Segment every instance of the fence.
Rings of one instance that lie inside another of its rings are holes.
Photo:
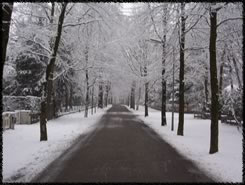
[[[2,115],[2,126],[3,130],[10,129],[14,129],[14,125],[17,124],[30,124],[37,123],[40,119],[40,112],[28,110],[17,110],[13,112],[3,112]],[[69,108],[62,107],[61,109],[62,110],[58,112],[57,117],[58,117],[80,111],[82,111],[86,108],[83,106],[72,106],[72,108],[69,107]],[[88,108],[91,109],[91,106]]]
[[[2,114],[2,126],[3,130],[8,129],[14,129],[14,125],[16,122],[15,112],[6,112]]]
[[[40,112],[35,112],[28,110],[17,110],[14,112],[4,112],[2,115],[2,127],[4,130],[7,129],[14,129],[14,125],[17,124],[31,124],[39,121],[40,114],[38,113]]]
[[[84,110],[84,106],[72,106],[72,108],[68,107],[67,109],[64,107],[63,107],[58,111],[57,115],[58,117],[68,114]]]
[[[224,123],[232,125],[239,125],[239,122],[243,122],[243,119],[241,117],[237,116],[235,120],[234,116],[230,113],[231,114],[227,113],[229,114],[222,114],[220,118],[221,119],[221,123]]]
[[[32,124],[38,122],[40,119],[40,113],[36,111],[24,110],[17,110],[13,112],[3,112],[2,115],[2,126],[3,130],[8,129],[14,129],[14,125],[17,124]],[[71,108],[67,108],[63,107],[60,109],[62,110],[58,112],[58,117],[68,114],[84,110],[84,106],[74,106]]]

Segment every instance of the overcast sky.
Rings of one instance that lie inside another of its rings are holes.
[[[123,7],[123,9],[122,10],[125,15],[130,15],[131,11],[132,7],[133,9],[133,4],[135,3],[122,3]]]

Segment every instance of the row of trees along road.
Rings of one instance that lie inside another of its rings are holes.
[[[130,100],[131,99],[130,107],[134,108],[136,93],[140,99],[142,81],[144,81],[145,107],[145,116],[148,116],[148,108],[149,104],[156,105],[156,99],[161,101],[160,107],[161,111],[161,125],[166,125],[166,107],[167,91],[173,94],[177,93],[166,89],[166,85],[174,86],[176,80],[179,85],[178,90],[179,101],[178,104],[179,120],[178,124],[177,135],[184,136],[184,113],[186,104],[194,100],[196,104],[201,103],[207,108],[210,97],[211,97],[211,119],[210,154],[218,152],[218,119],[223,105],[221,102],[225,87],[222,83],[224,77],[230,76],[231,88],[234,78],[239,87],[238,92],[243,88],[240,81],[242,71],[238,72],[236,65],[242,66],[242,53],[241,33],[242,17],[241,4],[237,3],[168,3],[144,3],[139,6],[130,18],[131,24],[126,30],[125,37],[134,38],[133,42],[127,43],[122,47],[128,65],[128,69],[133,75],[132,80]],[[236,52],[236,59],[233,64],[228,53],[225,57],[224,54],[228,45],[233,48],[231,51]],[[171,70],[174,70],[173,74],[179,73],[179,77],[171,84]],[[223,71],[224,63],[229,63],[230,71],[224,75]],[[150,56],[143,57],[149,53],[143,51],[144,47],[139,46],[143,42],[148,47],[147,51],[150,51]],[[231,107],[235,120],[239,113],[234,111],[234,107]],[[238,125],[241,126],[241,121],[236,120]],[[218,82],[218,74],[219,76],[221,86]],[[150,94],[152,94],[152,99],[148,99]],[[235,70],[231,76],[233,66]],[[179,49],[179,55],[175,54]],[[138,87],[138,93],[134,91]],[[133,84],[137,81],[138,85]],[[172,65],[173,61],[176,65]],[[176,66],[175,70],[172,66]],[[230,84],[226,82],[226,86]],[[189,97],[195,95],[191,98]]]
[[[242,123],[237,118],[242,108],[239,102],[243,88],[241,75],[242,57],[242,3],[138,3],[133,6],[131,14],[127,16],[122,13],[122,5],[118,3],[1,3],[2,19],[3,26],[2,33],[3,37],[2,50],[3,91],[4,95],[29,95],[41,97],[40,134],[40,140],[45,142],[48,138],[46,125],[48,120],[53,119],[64,103],[66,108],[71,107],[78,102],[83,104],[85,108],[85,117],[89,116],[89,107],[92,115],[97,106],[101,108],[112,102],[128,104],[132,108],[138,110],[141,103],[145,105],[145,116],[149,116],[148,106],[156,107],[161,110],[161,126],[167,126],[166,113],[169,109],[168,104],[170,98],[178,105],[175,109],[179,114],[177,135],[184,136],[184,114],[187,108],[201,105],[207,110],[210,102],[211,116],[210,154],[218,152],[218,121],[222,111],[228,107],[240,127]],[[227,97],[226,88],[230,84],[232,92]]]

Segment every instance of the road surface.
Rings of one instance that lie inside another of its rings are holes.
[[[213,182],[213,180],[197,168],[193,163],[182,156],[172,147],[162,139],[150,128],[144,124],[124,106],[118,105],[113,105],[101,119],[98,124],[95,130],[86,135],[82,135],[73,146],[47,167],[43,172],[33,179],[33,182]]]

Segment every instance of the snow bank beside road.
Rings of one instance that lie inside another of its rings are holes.
[[[17,182],[28,182],[35,176],[39,173],[51,162],[64,152],[68,148],[69,148],[80,135],[88,132],[93,129],[98,121],[107,109],[108,109],[112,106],[108,106],[105,110],[97,109],[97,113],[84,119],[84,112],[82,112],[66,115],[54,120],[50,120],[47,125],[48,137],[48,141],[40,142],[40,124],[38,123],[30,125],[15,125],[15,130],[8,130],[3,133],[3,181],[6,182],[12,181]]]
[[[139,111],[132,111],[142,120],[149,126],[155,130],[161,137],[175,148],[177,149],[177,151],[189,159],[191,159],[198,166],[216,179],[220,182],[242,182],[242,151],[243,153],[242,144],[242,133],[239,132],[236,127],[223,124],[219,123],[219,152],[211,155],[209,154],[210,138],[210,125],[211,121],[209,120],[194,119],[193,114],[185,114],[184,131],[184,136],[177,136],[178,120],[178,115],[176,112],[174,115],[174,131],[171,131],[171,114],[169,111],[166,115],[167,121],[167,126],[161,127],[161,112],[154,109],[149,109],[149,117],[144,118],[144,107],[141,106]]]

